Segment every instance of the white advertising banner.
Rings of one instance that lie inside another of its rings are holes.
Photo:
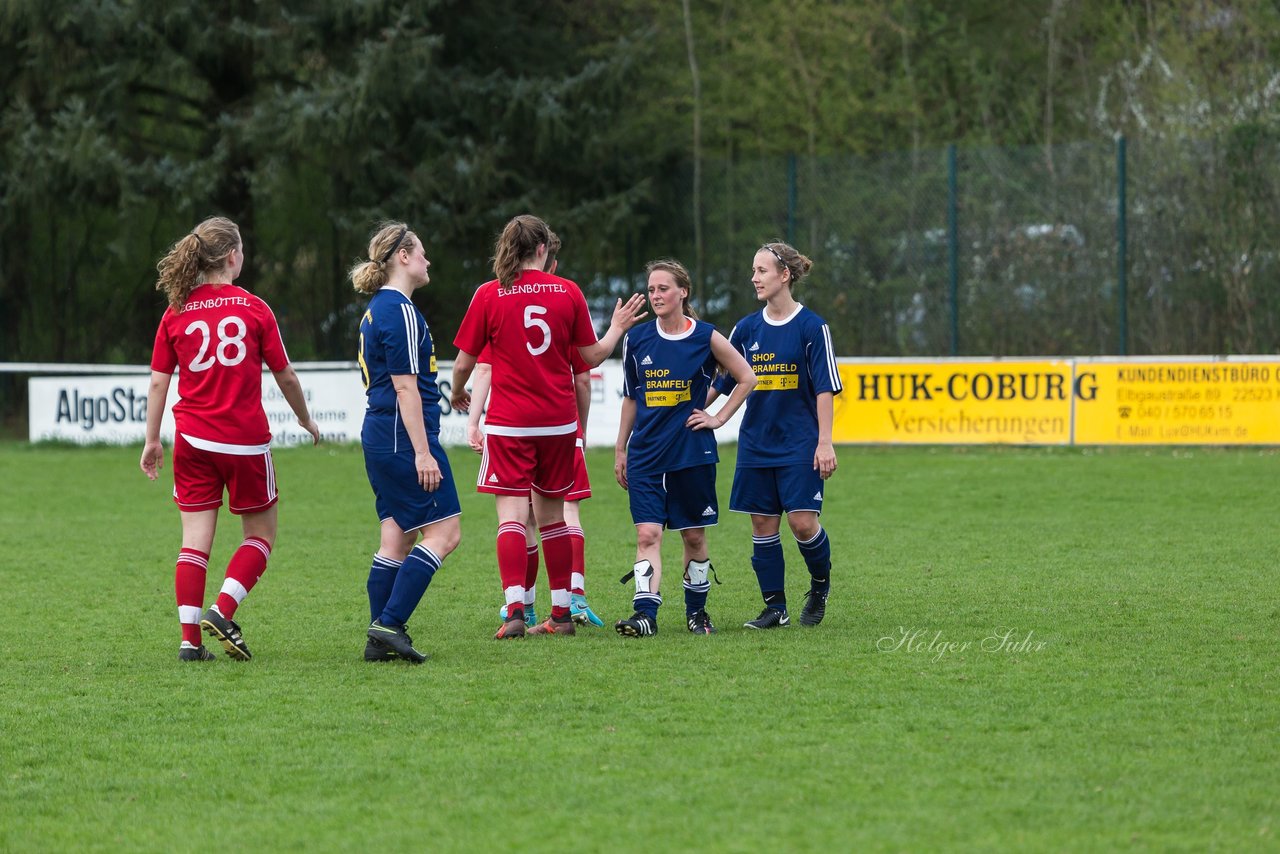
[[[95,376],[32,377],[29,381],[29,440],[34,441],[64,441],[85,444],[98,443],[121,444],[140,443],[144,440],[149,374]],[[366,404],[359,368],[310,370],[304,363],[296,363],[297,370],[312,413],[326,442],[358,442]],[[620,419],[623,382],[622,361],[609,360],[591,372],[591,404],[586,442],[591,446],[614,446]],[[270,424],[275,446],[291,446],[311,439],[299,426],[270,373],[263,373],[262,402]],[[442,394],[440,439],[443,445],[465,445],[466,414],[454,411],[450,405],[452,362],[440,362],[438,377]],[[160,435],[167,445],[172,443],[174,429],[171,406],[178,400],[176,376],[171,385]],[[716,433],[720,442],[736,441],[740,415]]]

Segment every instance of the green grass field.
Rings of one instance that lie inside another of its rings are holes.
[[[472,492],[477,457],[454,455],[463,503],[463,544],[437,576],[412,626],[432,660],[423,666],[364,664],[365,578],[377,531],[358,447],[278,451],[282,530],[268,572],[238,614],[255,660],[180,666],[172,578],[180,527],[167,482],[149,483],[137,468],[138,449],[0,446],[0,589],[6,609],[0,623],[0,850],[607,850],[1254,850],[1280,847],[1280,583],[1277,579],[1279,456],[1273,450],[843,449],[823,519],[833,539],[835,588],[824,625],[753,634],[738,627],[759,611],[747,519],[732,513],[708,538],[721,581],[708,602],[721,634],[701,639],[684,632],[680,585],[668,584],[658,637],[626,641],[608,629],[504,644],[491,640],[499,603],[492,500]],[[632,561],[634,542],[623,493],[611,480],[611,452],[589,457],[598,496],[584,505],[590,601],[608,622],[630,613],[630,589],[616,582]],[[210,567],[211,597],[240,532],[227,514]],[[793,541],[785,535],[792,604],[797,613],[808,581]],[[732,449],[721,465],[721,507],[727,506]],[[678,537],[666,546],[667,567],[678,565]]]

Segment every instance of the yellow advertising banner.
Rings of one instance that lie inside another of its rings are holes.
[[[1214,360],[1147,361],[1129,360],[1120,361],[1079,359],[1075,369],[1093,392],[1076,399],[1075,442],[1079,444],[1208,444],[1280,444],[1280,361]]]
[[[882,360],[873,362],[842,361],[838,364],[844,391],[834,399],[833,441],[849,443],[952,444],[1070,444],[1073,395],[1077,395],[1072,360],[970,361],[949,360],[915,361]]]

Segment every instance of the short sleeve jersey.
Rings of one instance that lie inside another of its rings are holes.
[[[628,446],[627,467],[629,473],[653,475],[718,462],[714,432],[710,430],[692,430],[684,425],[694,410],[703,407],[716,369],[716,361],[710,346],[714,325],[691,319],[692,326],[684,332],[674,335],[663,332],[655,321],[633,328],[624,339],[624,395],[636,403],[636,418]]]
[[[579,374],[591,372],[591,367],[581,356],[577,348],[573,348],[570,353],[570,361],[572,372],[572,377],[576,379]],[[477,358],[477,364],[486,364],[492,366],[492,362],[489,349],[487,346]],[[580,418],[576,435],[579,440],[585,440],[585,425]],[[576,385],[575,387],[575,407],[576,405]]]
[[[593,344],[597,341],[585,300],[579,288],[572,281],[539,271],[525,270],[509,288],[501,288],[497,280],[486,283],[476,290],[454,342],[460,351],[479,356],[487,347],[493,370],[490,400],[485,420],[489,428],[517,428],[521,435],[550,435],[571,431],[578,418],[572,380],[571,352],[577,348]]]
[[[811,464],[818,439],[816,396],[822,392],[841,393],[842,387],[829,330],[823,318],[799,304],[791,316],[781,321],[771,320],[763,310],[741,320],[730,334],[730,343],[743,354],[756,376],[758,385],[747,399],[739,434],[738,467],[749,468],[784,466],[798,463]],[[719,392],[728,395],[736,384],[731,376],[721,376],[715,384]]]
[[[274,314],[264,301],[234,284],[200,284],[190,293],[180,313],[167,308],[157,330],[151,363],[152,370],[168,374],[178,371],[179,402],[173,407],[176,431],[190,437],[229,445],[256,446],[270,443],[271,434],[262,403],[262,369],[264,364],[275,373],[287,368],[289,361]]]
[[[369,453],[396,453],[412,446],[401,415],[398,398],[392,380],[393,375],[416,376],[425,429],[429,437],[438,435],[440,427],[440,394],[437,383],[437,368],[432,336],[422,314],[407,296],[391,288],[383,288],[373,295],[360,322],[358,360],[366,390],[367,406],[362,432],[362,447]]]

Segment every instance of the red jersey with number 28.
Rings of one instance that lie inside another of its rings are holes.
[[[576,348],[593,344],[597,341],[583,294],[574,282],[541,271],[525,270],[509,288],[501,288],[497,279],[481,286],[476,291],[453,343],[462,351],[476,356],[487,350],[493,368],[490,399],[486,417],[487,426],[518,428],[521,435],[551,435],[575,431],[577,411],[572,378],[571,354]]]
[[[171,374],[178,370],[178,392],[181,399],[173,408],[177,431],[189,437],[233,445],[262,445],[270,442],[271,434],[262,403],[262,364],[274,372],[283,370],[289,362],[274,314],[263,300],[232,284],[202,284],[192,291],[180,313],[167,307],[156,334],[151,370]]]

